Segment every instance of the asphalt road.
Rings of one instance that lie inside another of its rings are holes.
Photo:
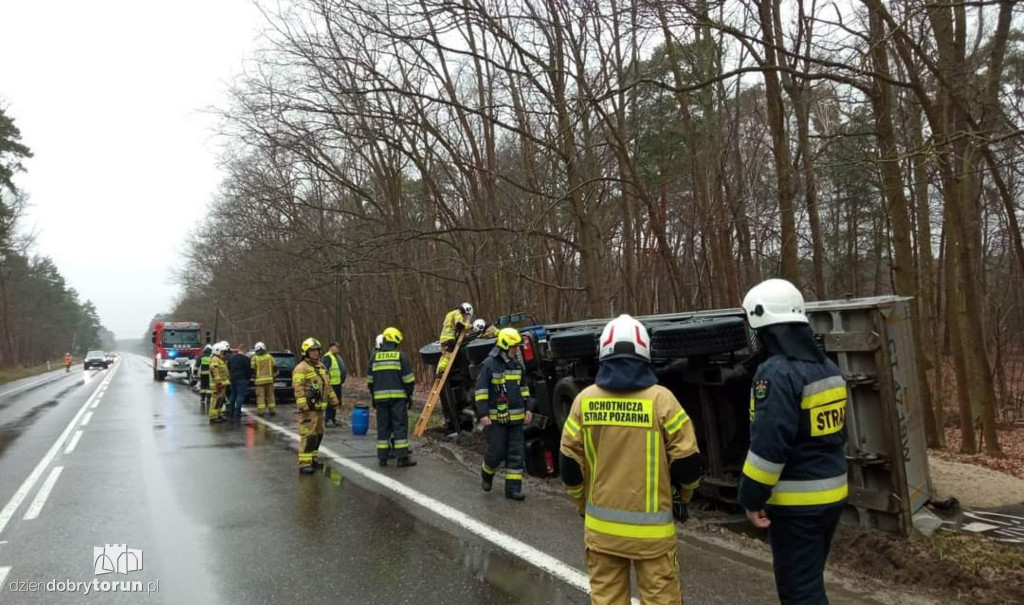
[[[417,468],[376,467],[373,434],[357,438],[344,429],[329,429],[321,454],[327,464],[322,472],[307,478],[296,473],[295,423],[290,404],[269,422],[249,416],[228,424],[209,426],[196,396],[181,381],[154,382],[144,357],[126,356],[109,370],[50,374],[0,386],[0,603],[72,603],[88,597],[106,603],[160,602],[165,603],[340,603],[553,604],[589,602],[583,562],[582,525],[572,506],[557,494],[529,492],[525,504],[504,500],[500,490],[484,495],[473,471],[451,459],[421,452]],[[681,532],[681,563],[686,604],[776,604],[769,562]],[[94,548],[141,550],[142,570],[97,574]],[[856,586],[832,585],[832,604],[843,605],[883,603],[886,598]],[[120,592],[126,588],[150,591],[146,594]]]

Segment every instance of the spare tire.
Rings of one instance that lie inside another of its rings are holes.
[[[441,348],[440,343],[435,341],[420,348],[419,353],[423,364],[427,366],[436,366],[440,359],[441,355]]]
[[[496,338],[487,338],[485,339],[476,339],[469,342],[465,347],[466,355],[472,364],[477,365],[483,362],[494,347],[496,343]]]
[[[571,329],[549,335],[549,346],[553,356],[557,359],[584,359],[598,357],[598,341],[602,327],[584,327]]]
[[[678,358],[736,352],[747,347],[749,343],[746,322],[742,317],[718,317],[714,318],[696,318],[682,322],[659,325],[651,329],[651,353],[654,358]]]

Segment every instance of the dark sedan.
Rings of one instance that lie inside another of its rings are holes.
[[[110,364],[104,351],[89,351],[86,356],[83,363],[85,370],[94,369],[106,369]]]
[[[274,391],[277,402],[292,401],[294,396],[291,384],[292,371],[297,364],[297,358],[291,351],[286,350],[282,351],[272,351],[268,353],[274,358],[275,366]],[[250,375],[250,380],[247,392],[247,402],[255,402],[255,392],[254,377]],[[245,356],[251,358],[254,353],[250,350]]]

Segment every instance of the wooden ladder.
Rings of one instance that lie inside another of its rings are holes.
[[[441,393],[448,376],[453,366],[453,363],[459,351],[466,332],[462,331],[451,352],[443,353],[441,359],[447,358],[448,362],[441,375],[436,378],[431,388],[429,395],[422,412],[413,430],[413,435],[419,437],[423,435],[433,411],[440,399]]]

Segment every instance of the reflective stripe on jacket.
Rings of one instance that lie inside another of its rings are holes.
[[[211,356],[208,355],[200,357],[199,363],[200,361],[200,376],[208,376],[210,373],[210,368]]]
[[[398,349],[394,343],[386,342],[371,357],[368,364],[369,370],[366,380],[374,402],[398,399],[403,400],[412,396],[415,379],[408,357]]]
[[[468,326],[468,321],[459,309],[454,309],[448,313],[445,317],[439,341],[444,342],[456,339],[456,329],[460,324],[464,329]]]
[[[275,363],[272,355],[266,353],[262,354],[255,354],[251,359],[251,367],[255,377],[254,382],[257,385],[269,384],[273,383],[275,374]]]
[[[848,495],[847,464],[845,456],[847,397],[847,388],[841,372],[832,361],[808,362],[775,355],[760,365],[754,377],[751,398],[751,441],[740,482],[739,501],[747,510],[760,510],[767,506],[792,514],[816,514],[822,507],[835,505],[844,501]]]
[[[504,411],[508,411],[510,424],[520,424],[524,422],[530,396],[529,386],[523,382],[523,368],[516,359],[508,358],[502,353],[490,356],[481,364],[476,381],[474,397],[478,417],[489,416],[492,420],[496,419],[498,414]],[[506,410],[498,411],[499,401],[503,394],[507,399]]]
[[[230,379],[226,363],[220,355],[214,355],[210,361],[210,381],[212,387],[227,387],[230,383]]]
[[[617,392],[590,385],[575,398],[562,432],[561,452],[579,463],[583,472],[584,482],[575,495],[585,499],[585,542],[589,549],[628,558],[645,559],[660,556],[676,548],[676,531],[672,513],[672,492],[670,468],[672,462],[698,453],[693,423],[669,389],[657,385],[631,392]]]
[[[325,409],[330,405],[338,405],[337,398],[330,387],[328,375],[322,363],[305,358],[293,369],[292,382],[297,406],[301,408],[308,406],[312,409]],[[310,405],[309,400],[310,393],[314,390],[320,390],[320,402],[314,407]]]

